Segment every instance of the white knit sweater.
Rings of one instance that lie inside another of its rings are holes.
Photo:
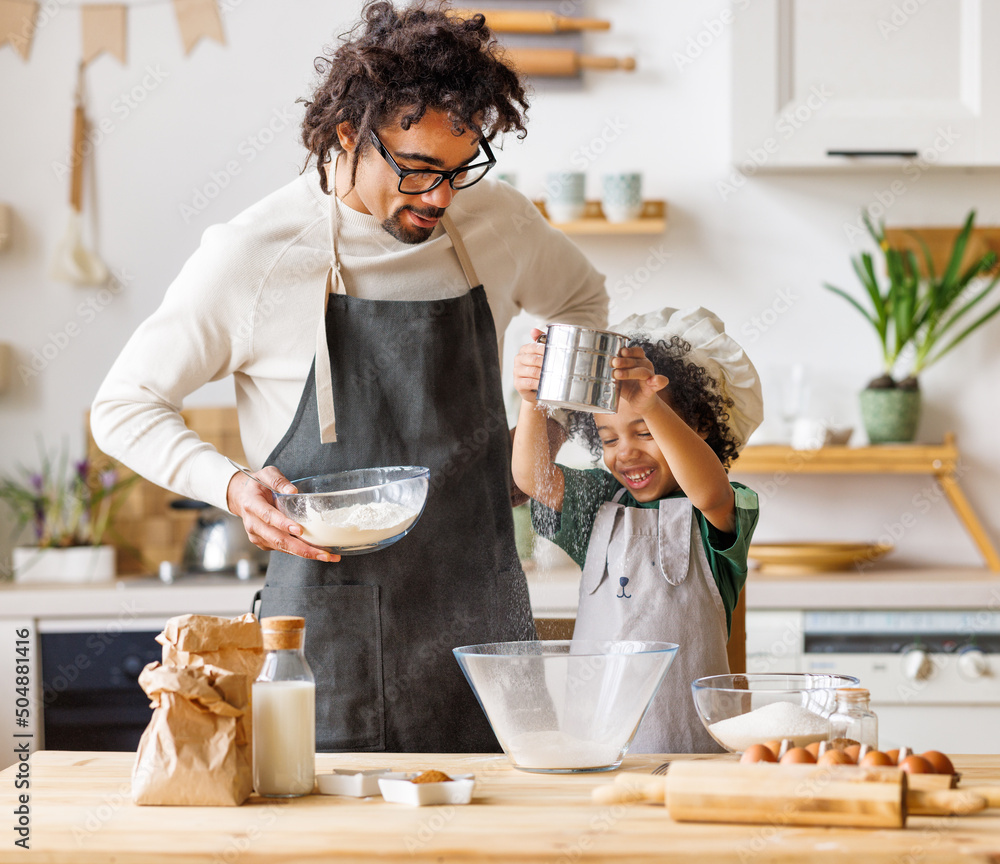
[[[207,382],[233,376],[243,446],[252,468],[260,467],[292,422],[313,359],[330,258],[329,199],[319,188],[315,173],[310,171],[225,223],[207,228],[200,246],[168,289],[161,306],[135,332],[112,367],[93,402],[91,420],[97,446],[148,479],[179,494],[224,508],[232,467],[216,450],[187,428],[179,414],[186,396]],[[487,180],[457,194],[448,210],[484,284],[500,341],[510,321],[522,309],[544,319],[602,327],[606,324],[607,298],[602,277],[570,240],[547,224],[530,201],[504,183]],[[340,225],[338,243],[341,271],[348,295],[381,300],[436,299],[464,294],[468,287],[449,238],[440,225],[426,242],[410,246],[394,239],[373,216],[361,214],[337,201]],[[337,406],[338,415],[351,407]]]

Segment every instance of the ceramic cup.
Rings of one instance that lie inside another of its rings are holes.
[[[544,198],[547,215],[554,222],[568,222],[581,218],[585,211],[585,174],[581,172],[550,172],[546,177]]]
[[[828,427],[824,420],[803,417],[799,417],[793,422],[791,446],[795,450],[808,450],[817,449],[825,446],[827,439]]]
[[[631,173],[610,173],[602,176],[602,192],[601,205],[606,219],[610,222],[623,222],[637,219],[642,211],[642,173],[633,172]]]

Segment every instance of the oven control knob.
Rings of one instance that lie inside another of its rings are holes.
[[[142,658],[134,654],[130,654],[123,658],[121,666],[123,672],[130,678],[137,679],[144,668],[144,663]]]
[[[975,679],[984,677],[988,675],[990,670],[988,661],[985,655],[980,649],[969,647],[961,651],[958,657],[958,668],[961,675],[968,679]]]
[[[908,649],[903,656],[903,673],[910,679],[914,681],[921,681],[926,679],[930,676],[932,669],[932,664],[925,651],[921,649]]]

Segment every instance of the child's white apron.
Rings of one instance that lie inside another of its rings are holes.
[[[728,673],[726,612],[709,564],[690,500],[685,497],[660,500],[658,509],[630,507],[618,503],[626,490],[622,489],[599,509],[592,531],[581,582],[579,608],[573,640],[654,640],[674,642],[681,646],[640,727],[629,752],[638,753],[722,752],[718,744],[708,735],[695,710],[690,683],[699,677]]]

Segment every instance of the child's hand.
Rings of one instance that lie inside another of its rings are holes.
[[[638,413],[643,414],[661,403],[658,392],[669,385],[669,378],[654,373],[653,366],[639,346],[622,348],[618,357],[613,359],[614,376],[621,384],[620,397],[628,402]]]
[[[532,330],[531,337],[533,341],[522,346],[515,358],[513,372],[514,386],[524,401],[535,403],[545,345],[536,341],[543,331],[537,328]]]

